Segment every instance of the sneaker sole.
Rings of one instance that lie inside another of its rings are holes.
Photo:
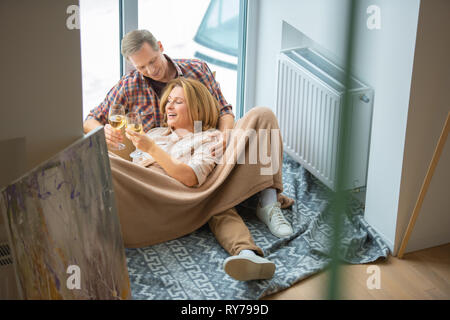
[[[246,258],[235,256],[230,258],[225,262],[224,267],[225,272],[231,277],[237,280],[243,281],[263,279],[269,279],[273,277],[275,270],[275,264],[271,262],[265,262],[259,261],[258,257],[246,257]]]
[[[285,238],[291,236],[293,233],[293,231],[288,232],[290,233],[282,234],[278,233],[273,230],[269,227],[268,226],[269,231],[275,236],[281,239],[281,238]]]

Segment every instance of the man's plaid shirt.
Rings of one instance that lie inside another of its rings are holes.
[[[150,84],[141,73],[135,70],[122,77],[120,81],[109,91],[103,102],[89,113],[85,120],[95,119],[104,125],[107,125],[109,109],[113,104],[121,104],[125,106],[125,112],[140,112],[142,119],[144,132],[162,125],[163,116],[160,112],[160,99]],[[211,71],[206,63],[200,60],[194,59],[171,59],[167,56],[168,61],[173,63],[177,70],[179,76],[196,79],[203,83],[220,104],[220,116],[227,114],[233,114],[231,105],[227,103],[221,92],[219,85],[215,80]]]

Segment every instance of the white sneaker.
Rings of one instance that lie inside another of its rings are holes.
[[[289,222],[285,219],[281,210],[281,205],[278,201],[274,203],[262,208],[258,205],[256,214],[259,219],[265,223],[268,227],[272,234],[280,238],[289,236],[294,232]]]
[[[268,279],[272,278],[275,271],[275,264],[269,260],[265,258],[259,256],[252,252],[250,253],[245,252],[241,251],[238,256],[233,256],[229,257],[224,261],[223,266],[225,272],[231,277],[237,280],[245,281],[250,280],[264,279]]]

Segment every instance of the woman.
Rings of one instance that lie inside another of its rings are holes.
[[[236,161],[227,161],[235,158],[240,151],[245,150],[246,142],[238,142],[234,148],[228,148],[221,162],[213,173],[218,159],[212,157],[210,148],[217,144],[217,138],[221,136],[216,128],[219,115],[218,104],[204,85],[195,80],[180,77],[169,82],[161,100],[161,110],[168,127],[154,128],[144,135],[127,129],[127,136],[137,148],[148,154],[148,158],[137,166],[110,153],[112,175],[124,240],[126,247],[141,247],[174,239],[193,232],[207,222],[219,242],[232,256],[224,261],[224,271],[236,280],[268,279],[272,277],[275,270],[275,265],[263,257],[262,249],[256,246],[248,229],[233,207],[239,203],[269,186],[282,191],[281,170],[266,177],[255,177],[261,165],[242,164],[236,167]],[[276,127],[276,120],[271,120],[265,125],[268,129]],[[272,112],[266,108],[259,108],[257,112]],[[194,125],[201,123],[200,127]]]
[[[164,121],[168,127],[157,127],[144,134],[137,133],[131,130],[127,130],[127,136],[138,149],[148,154],[147,158],[139,163],[146,166],[156,163],[160,165],[168,175],[176,179],[188,187],[200,186],[215,166],[216,159],[211,155],[210,148],[217,144],[221,136],[220,131],[216,129],[219,116],[219,109],[215,100],[201,83],[195,80],[184,78],[180,78],[169,83],[161,101],[161,112],[164,116]],[[194,119],[199,127],[194,128]]]

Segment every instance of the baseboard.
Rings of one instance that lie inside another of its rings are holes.
[[[391,255],[394,255],[394,243],[381,232],[375,227],[369,224],[374,231],[381,237],[384,242],[388,247]]]

